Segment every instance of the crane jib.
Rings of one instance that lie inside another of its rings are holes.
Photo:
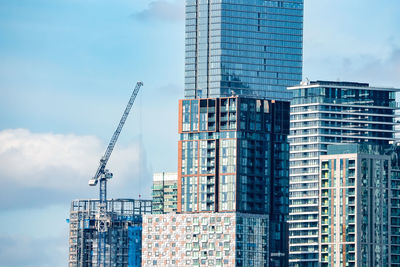
[[[101,159],[100,162],[100,166],[99,166],[95,176],[89,182],[90,185],[96,185],[98,180],[101,178],[102,174],[104,174],[105,170],[105,168],[110,157],[124,125],[131,109],[141,86],[143,86],[143,82],[137,82],[129,101],[121,118],[117,128],[112,137],[106,150],[104,155]]]

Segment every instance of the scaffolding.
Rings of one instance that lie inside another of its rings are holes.
[[[106,266],[127,267],[141,266],[141,246],[142,214],[151,214],[152,208],[152,200],[118,199],[107,200],[107,205],[108,215],[110,219],[106,234]],[[98,211],[100,200],[74,200],[71,204],[69,223],[70,230],[69,241],[69,267],[90,267],[98,265],[97,260],[98,234],[96,224],[96,217]]]

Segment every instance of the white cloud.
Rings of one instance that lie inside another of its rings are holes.
[[[15,130],[5,130],[0,132],[0,172],[3,174],[0,179],[12,179],[12,181],[20,185],[30,187],[37,187],[66,190],[72,189],[79,181],[83,177],[93,169],[96,155],[100,153],[100,141],[94,137],[88,136],[65,135],[48,133],[44,134],[36,134],[24,129],[17,129]],[[65,177],[67,173],[69,177]]]
[[[184,21],[184,1],[180,0],[176,0],[171,2],[164,0],[156,0],[149,3],[148,8],[140,12],[133,14],[132,17],[136,19],[154,20],[171,21]]]
[[[98,189],[88,187],[88,181],[94,174],[98,165],[98,161],[104,152],[106,145],[94,136],[79,136],[71,134],[33,133],[25,129],[10,129],[0,131],[0,180],[3,185],[4,193],[0,198],[5,203],[12,209],[11,205],[24,206],[46,205],[57,201],[68,202],[73,198],[84,198],[97,196]],[[141,193],[147,196],[151,182],[147,168],[147,164],[143,147],[139,143],[123,147],[117,145],[114,152],[110,159],[108,166],[115,178],[109,182],[110,197],[134,197]],[[138,188],[138,184],[144,185]],[[4,208],[1,204],[0,208]]]

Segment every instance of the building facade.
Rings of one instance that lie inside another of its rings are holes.
[[[179,129],[180,137],[178,153],[178,213],[228,212],[235,212],[270,215],[270,249],[272,266],[284,266],[288,256],[288,227],[286,222],[288,213],[289,159],[289,147],[287,137],[289,130],[289,102],[239,97],[233,97],[206,99],[188,99],[180,101],[180,112]]]
[[[388,151],[391,158],[391,164],[390,183],[391,189],[389,193],[391,206],[390,211],[390,262],[391,266],[396,267],[400,267],[400,144],[396,142],[396,144],[390,147],[392,148]],[[386,153],[388,152],[386,149]]]
[[[327,155],[320,157],[320,191],[319,195],[320,209],[319,234],[320,232],[319,259],[322,267],[357,266],[369,267],[376,266],[392,266],[390,257],[392,240],[391,221],[392,204],[390,198],[392,188],[391,175],[391,156],[383,154],[383,150],[372,146],[354,144],[329,146]],[[393,214],[393,218],[398,217]]]
[[[177,211],[177,173],[169,172],[164,172],[160,173],[154,173],[153,177],[152,196],[153,205],[152,210],[152,214],[159,214],[175,212]]]
[[[107,201],[108,208],[109,224],[107,225],[106,240],[106,267],[116,266],[133,267],[137,267],[141,266],[142,235],[142,216],[145,214],[151,214],[151,209],[152,205],[151,200],[114,199]],[[69,239],[69,267],[85,267],[98,266],[97,257],[98,237],[98,233],[97,229],[98,225],[97,220],[99,200],[74,200],[71,204],[70,217],[68,221],[70,230]]]
[[[376,145],[386,145],[394,141],[395,109],[396,109],[395,94],[398,90],[393,88],[374,88],[364,83],[317,81],[303,85],[289,88],[293,93],[293,99],[291,103],[290,126],[291,126],[289,139],[290,145],[290,191],[289,232],[290,266],[318,266],[319,201],[318,196],[320,183],[319,178],[319,156],[327,154],[327,145],[342,143],[368,143]]]
[[[280,100],[290,100],[290,94],[285,88],[299,84],[302,79],[302,47],[303,25],[303,0],[255,0],[251,1],[237,0],[186,0],[185,73],[185,98],[211,98],[231,96],[233,91],[237,95]]]
[[[250,266],[261,267],[268,266],[268,239],[269,235],[268,222],[268,215],[264,215],[233,213],[194,213],[190,214],[171,214],[144,216],[143,227],[143,266]]]

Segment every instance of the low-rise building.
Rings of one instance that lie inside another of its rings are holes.
[[[153,185],[152,189],[153,205],[152,210],[153,214],[161,214],[175,212],[177,211],[177,186],[178,178],[176,172],[163,172],[159,173],[154,173],[153,178]]]
[[[137,267],[141,266],[142,232],[142,216],[145,214],[151,214],[151,200],[117,199],[107,200],[107,206],[109,222],[106,227],[106,266],[122,266]],[[82,199],[72,201],[71,206],[69,222],[70,231],[69,238],[69,267],[78,267],[83,266],[87,267],[98,266],[98,243],[99,237],[97,216],[99,209],[99,200]]]
[[[269,240],[269,220],[268,215],[262,215],[238,213],[193,213],[191,214],[177,214],[145,215],[143,219],[143,248],[142,250],[143,266],[249,266],[261,267],[268,266]]]

